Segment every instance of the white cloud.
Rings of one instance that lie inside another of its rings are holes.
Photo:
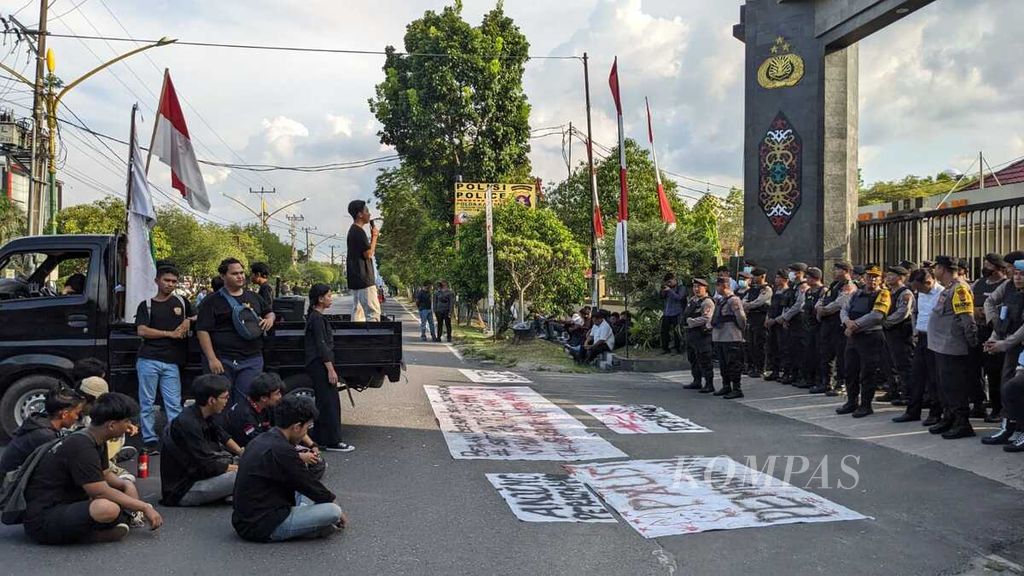
[[[278,158],[288,158],[292,157],[296,144],[296,139],[308,137],[310,132],[302,123],[287,117],[278,115],[271,120],[263,119],[261,125],[263,132],[262,136],[271,151],[275,153]]]
[[[352,137],[352,120],[345,116],[339,115],[335,115],[328,113],[326,116],[327,123],[333,136],[343,135],[348,137]]]

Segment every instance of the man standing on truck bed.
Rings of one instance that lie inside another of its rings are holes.
[[[205,359],[205,369],[212,374],[224,374],[232,383],[232,401],[244,402],[248,395],[250,382],[262,372],[264,363],[262,354],[263,340],[260,336],[274,325],[275,316],[258,294],[244,288],[247,280],[244,266],[236,258],[228,258],[221,262],[218,270],[224,283],[223,288],[207,297],[199,311],[196,327],[198,339]]]
[[[180,274],[176,267],[165,265],[157,269],[156,280],[158,294],[148,301],[140,302],[135,316],[138,335],[143,339],[136,362],[139,387],[138,393],[141,409],[140,417],[144,447],[151,455],[157,453],[159,435],[155,428],[154,407],[157,389],[161,393],[168,423],[174,420],[181,412],[181,391],[180,368],[186,361],[188,333],[193,312],[188,300],[175,294]]]
[[[378,299],[373,262],[379,232],[371,222],[369,208],[364,200],[353,200],[348,206],[348,211],[354,221],[347,235],[347,247],[346,268],[347,284],[353,295],[353,304],[352,321],[365,321],[376,322],[380,320],[380,304]],[[367,239],[363,226],[371,224],[370,239]]]

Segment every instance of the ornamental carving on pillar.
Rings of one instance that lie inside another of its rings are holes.
[[[804,61],[799,55],[790,52],[791,46],[784,37],[778,36],[771,49],[771,55],[759,66],[757,79],[760,85],[766,89],[775,89],[796,86],[803,77],[805,69]]]
[[[782,234],[800,206],[802,193],[802,140],[785,115],[780,111],[765,134],[759,145],[759,188],[758,201],[761,209],[778,235]]]

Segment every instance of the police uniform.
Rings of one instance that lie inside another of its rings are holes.
[[[835,387],[846,386],[845,353],[847,338],[840,317],[840,312],[845,300],[853,286],[849,280],[836,280],[831,283],[819,302],[821,321],[819,331],[821,342],[820,386],[811,390],[812,393],[824,393],[833,395],[833,372],[835,375]],[[839,269],[849,271],[853,268],[849,263],[839,262],[835,266]]]
[[[1008,282],[1013,283],[1008,278],[991,284],[985,277],[976,281],[972,287],[976,321],[978,325],[978,344],[971,349],[971,356],[974,361],[972,368],[972,379],[976,376],[977,383],[971,392],[971,398],[979,417],[985,417],[983,404],[986,397],[985,384],[987,380],[988,399],[994,416],[1000,415],[1002,407],[1000,391],[1005,354],[988,354],[983,351],[981,343],[989,339],[993,335],[995,318],[989,320],[984,313],[984,305],[988,297],[994,292]],[[989,262],[1001,268],[1006,265],[998,255],[990,254],[985,257]],[[993,257],[999,260],[993,262]]]
[[[969,421],[969,396],[972,385],[968,357],[971,347],[977,344],[977,328],[974,316],[973,294],[970,287],[956,275],[950,285],[941,293],[929,319],[928,332],[928,345],[935,355],[937,367],[938,387],[944,410],[942,420],[928,430],[935,434],[942,434],[943,438],[950,439],[973,436],[974,432]],[[951,258],[939,256],[936,260],[936,266],[955,271],[958,265]]]
[[[1000,410],[998,414],[993,406],[993,415],[1002,415],[1000,431],[995,434],[982,439],[982,443],[990,445],[1008,444],[1024,419],[1024,372],[1018,372],[1019,359],[1024,348],[1021,343],[1021,333],[1024,326],[1024,291],[1018,290],[1011,281],[1005,287],[993,326],[994,333],[993,339],[997,341],[1008,341],[1009,346],[1003,354],[1003,363],[1001,377],[1001,388],[998,398],[1000,402]],[[1024,450],[1024,445],[1003,448],[1009,451],[1015,452]]]
[[[841,312],[841,320],[845,326],[848,321],[854,321],[858,327],[849,338],[846,351],[847,389],[847,402],[836,410],[837,414],[852,414],[856,419],[874,413],[871,405],[876,389],[883,383],[885,365],[884,361],[885,347],[882,329],[882,322],[890,307],[890,294],[884,286],[877,290],[869,289],[870,281],[866,279],[864,288],[858,289],[844,306]],[[871,267],[864,272],[868,275],[880,275],[880,270],[876,267]]]
[[[804,340],[802,377],[803,381],[796,386],[803,388],[811,388],[820,384],[821,380],[820,369],[821,346],[820,331],[821,322],[814,311],[818,302],[823,296],[826,291],[822,285],[805,290],[802,315],[803,321]]]
[[[784,328],[781,323],[776,320],[781,316],[787,302],[792,295],[790,287],[773,292],[770,302],[768,313],[768,319],[774,320],[772,324],[767,330],[767,369],[769,373],[764,376],[765,381],[779,380],[785,367],[784,359],[788,352],[786,340],[784,336]]]
[[[764,282],[763,277],[766,273],[765,269],[757,268],[751,273],[756,277],[762,278],[760,283],[750,285],[743,299],[744,309],[747,315],[747,355],[750,369],[749,374],[753,377],[762,377],[765,367],[765,361],[767,330],[764,325],[766,320],[773,293],[772,288]]]
[[[688,301],[683,313],[683,320],[685,324],[686,346],[693,382],[683,388],[690,389],[699,389],[703,392],[714,392],[713,355],[711,328],[711,321],[715,304],[709,296],[693,296]],[[698,278],[693,284],[700,284],[706,287],[708,282]]]
[[[786,323],[784,327],[784,332],[787,343],[786,347],[791,352],[784,357],[784,375],[780,382],[787,384],[797,384],[804,380],[802,355],[806,349],[806,335],[803,314],[803,305],[805,297],[804,287],[807,281],[794,275],[798,272],[805,273],[809,267],[803,263],[794,263],[788,267],[792,274],[790,278],[791,290],[781,317]]]
[[[721,300],[716,306],[711,323],[712,329],[712,337],[719,365],[721,378],[723,384],[722,389],[713,394],[729,399],[740,398],[744,396],[741,390],[741,385],[743,353],[743,332],[747,322],[740,298],[733,294],[723,296]]]
[[[883,323],[889,369],[888,374],[890,381],[890,400],[902,400],[908,395],[912,374],[914,343],[913,313],[914,299],[912,290],[906,286],[900,286],[892,292],[892,302],[891,311]],[[904,278],[908,275],[908,271],[900,266],[888,267],[888,271]]]

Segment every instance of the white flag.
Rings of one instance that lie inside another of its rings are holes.
[[[135,136],[133,122],[127,196],[129,200],[127,224],[127,263],[125,309],[125,321],[132,321],[138,304],[155,296],[157,292],[155,281],[156,271],[156,264],[151,241],[151,232],[157,221],[150,188],[146,178],[144,161]]]

